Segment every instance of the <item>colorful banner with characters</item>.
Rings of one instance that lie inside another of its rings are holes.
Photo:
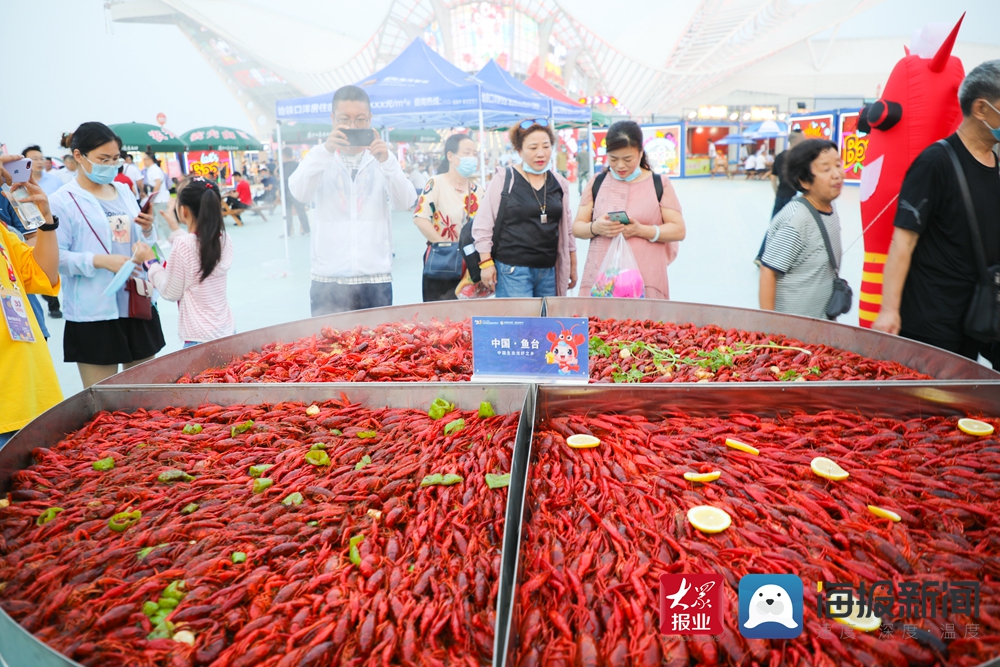
[[[840,146],[846,182],[860,183],[862,170],[869,140],[868,135],[858,129],[857,122],[860,112],[841,112],[840,117]]]
[[[806,139],[823,139],[835,141],[835,123],[834,114],[828,113],[802,116],[797,116],[789,119],[790,126],[790,130],[801,129]]]
[[[592,144],[595,157],[594,164],[596,166],[604,166],[606,162],[606,141],[607,130],[592,130]]]
[[[681,173],[680,148],[681,125],[666,125],[664,126],[643,126],[644,148],[648,160],[652,169],[656,173],[670,177],[679,177]]]
[[[232,154],[228,151],[213,151],[192,151],[187,153],[188,173],[194,176],[202,176],[221,185],[232,186]]]
[[[589,327],[587,318],[495,317],[472,317],[474,381],[492,378],[548,383],[588,383],[589,379]]]

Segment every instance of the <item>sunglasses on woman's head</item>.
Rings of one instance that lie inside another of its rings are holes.
[[[548,127],[548,119],[542,118],[540,119],[529,119],[521,122],[519,126],[521,129],[526,130],[534,125],[538,125],[540,127]]]

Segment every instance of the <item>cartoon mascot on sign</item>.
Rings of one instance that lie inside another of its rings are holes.
[[[564,327],[558,335],[554,332],[548,332],[547,339],[553,344],[550,350],[546,355],[546,363],[551,364],[558,364],[558,374],[565,375],[579,371],[578,348],[585,342],[585,337],[581,334],[573,334],[571,329],[567,331]]]
[[[914,39],[912,50],[904,48],[907,54],[893,69],[880,99],[862,109],[858,119],[858,130],[870,134],[861,176],[860,193],[865,252],[859,309],[860,325],[869,329],[879,313],[882,297],[883,271],[892,237],[900,188],[907,170],[918,155],[932,143],[951,135],[963,120],[958,98],[958,89],[964,77],[963,64],[951,53],[965,14],[946,37],[947,26],[926,26]]]

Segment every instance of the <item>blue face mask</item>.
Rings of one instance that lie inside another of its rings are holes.
[[[620,181],[629,182],[633,181],[638,178],[641,173],[641,167],[637,166],[633,172],[629,176],[625,177],[619,176],[617,172],[613,169],[610,170],[612,177]]]
[[[100,185],[109,184],[113,182],[118,173],[119,165],[104,165],[91,162],[88,157],[87,161],[90,162],[91,168],[90,172],[83,170],[87,177],[93,182]]]
[[[1000,142],[1000,127],[996,128],[991,127],[986,121],[983,121],[985,125],[989,128],[992,134],[997,141]],[[999,114],[1000,114],[1000,110],[999,110],[988,102],[986,102],[988,106]]]
[[[476,173],[478,166],[478,159],[474,156],[464,156],[460,158],[459,166],[456,169],[457,173],[463,177],[468,178]]]
[[[545,174],[548,170],[548,166],[547,166],[540,170],[535,170],[532,166],[525,162],[522,162],[522,168],[525,172],[536,175]]]

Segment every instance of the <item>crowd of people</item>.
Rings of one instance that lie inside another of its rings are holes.
[[[589,162],[581,162],[581,203],[572,211],[567,178],[561,173],[555,131],[544,118],[526,119],[509,129],[512,153],[484,184],[476,182],[480,148],[470,134],[451,135],[433,175],[412,168],[407,174],[377,132],[367,146],[353,146],[343,130],[371,128],[372,110],[363,89],[347,85],[334,93],[331,134],[297,163],[289,152],[282,156],[289,212],[295,207],[304,233],[311,233],[311,315],[392,305],[392,210],[409,211],[424,240],[423,300],[490,297],[541,297],[563,295],[576,286],[587,296],[613,240],[621,235],[635,259],[649,298],[669,298],[668,268],[687,232],[681,206],[670,181],[653,172],[645,155],[641,128],[633,121],[618,121],[608,129],[606,166],[600,174],[590,175]],[[0,403],[0,445],[25,423],[61,399],[51,357],[44,343],[44,317],[28,307],[33,295],[63,296],[64,361],[77,364],[85,387],[153,357],[164,345],[156,298],[179,302],[179,334],[187,347],[236,333],[227,297],[227,277],[236,253],[223,221],[224,206],[239,212],[255,201],[242,174],[234,174],[237,188],[227,198],[213,181],[200,177],[182,179],[171,199],[166,175],[150,156],[142,173],[123,154],[121,140],[104,124],[89,121],[64,138],[67,179],[55,185],[36,146],[24,150],[41,165],[26,183],[13,184],[15,197],[36,203],[46,222],[37,229],[25,229],[9,200],[0,200],[0,290],[11,336],[0,336],[0,361],[18,384],[14,399]],[[1000,265],[1000,177],[996,147],[1000,140],[1000,60],[972,69],[958,92],[964,121],[946,143],[929,146],[909,169],[901,191],[893,241],[886,266],[882,309],[873,327],[975,358],[997,359],[992,347],[968,336],[962,325],[978,280],[970,215],[975,215],[987,264]],[[835,205],[845,179],[835,143],[792,135],[789,148],[772,163],[776,195],[771,222],[758,255],[761,309],[835,320],[845,286],[838,276],[842,250],[840,225]],[[582,276],[577,262],[576,239],[590,241]],[[151,192],[151,210],[141,211],[136,193]],[[263,198],[277,182],[263,169]],[[172,245],[167,263],[158,251],[167,237]],[[960,192],[963,178],[973,194],[968,205]],[[962,173],[955,173],[948,151],[956,153]],[[3,156],[1,165],[22,156]]]

